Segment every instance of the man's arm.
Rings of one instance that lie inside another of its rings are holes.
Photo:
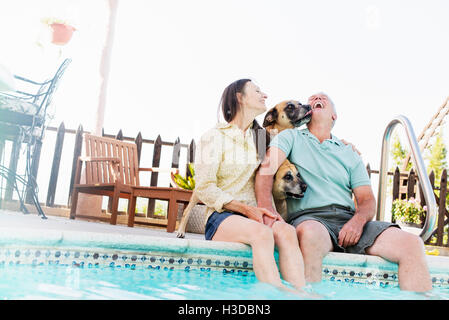
[[[285,153],[279,148],[273,146],[268,149],[265,158],[261,164],[256,174],[255,183],[255,191],[258,207],[264,208],[275,214],[280,217],[275,208],[273,208],[272,196],[273,178],[281,164],[283,163],[286,158]],[[266,223],[270,225],[276,220],[271,220]],[[266,215],[263,219],[267,219]]]
[[[367,185],[365,186],[360,186],[353,189],[353,192],[356,200],[357,206],[356,211],[354,215],[343,227],[340,231],[339,236],[339,245],[345,247],[350,246],[356,244],[359,240],[362,234],[364,225],[369,221],[370,221],[374,218],[376,211],[376,203],[373,192],[371,186]]]

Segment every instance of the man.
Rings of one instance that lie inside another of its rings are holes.
[[[271,142],[265,158],[256,176],[255,187],[258,206],[269,210],[278,215],[278,219],[282,219],[273,207],[271,196],[273,177],[280,165],[287,157],[298,169],[308,187],[303,199],[287,199],[288,215],[287,222],[293,225],[296,229],[300,247],[304,258],[306,282],[321,282],[322,260],[329,251],[376,255],[398,264],[399,285],[402,290],[422,292],[431,290],[432,286],[425,255],[423,241],[418,237],[402,230],[397,225],[388,222],[372,221],[375,215],[376,205],[369,178],[362,160],[352,149],[350,145],[346,146],[330,132],[337,117],[334,105],[326,94],[320,93],[310,97],[309,102],[313,111],[312,118],[305,130],[291,129],[282,131]],[[270,226],[275,220],[267,217],[264,222]],[[355,207],[352,195],[357,202]]]

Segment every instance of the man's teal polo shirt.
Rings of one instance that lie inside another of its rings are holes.
[[[287,129],[276,135],[270,144],[270,147],[275,146],[282,150],[290,161],[295,165],[304,181],[308,186],[303,199],[294,199],[288,198],[287,203],[288,213],[296,212],[307,209],[321,207],[333,204],[337,204],[355,209],[352,197],[352,190],[357,187],[371,184],[367,171],[361,158],[357,153],[353,151],[352,146],[343,144],[338,138],[332,135],[331,139],[327,139],[322,143],[307,129]]]

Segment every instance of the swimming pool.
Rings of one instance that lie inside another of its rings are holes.
[[[153,269],[138,267],[133,268],[101,267],[90,267],[42,266],[21,265],[12,267],[0,267],[0,299],[26,299],[101,300],[105,299],[134,300],[151,300],[155,299],[182,300],[186,299],[193,300],[276,300],[311,299],[311,296],[299,296],[279,290],[269,285],[258,282],[253,273],[245,274],[193,270],[189,271],[162,269]],[[318,284],[308,285],[304,291],[314,293],[316,298],[332,300],[357,300],[414,299],[418,300],[437,299],[449,299],[449,290],[438,288],[434,289],[432,293],[426,295],[407,292],[401,292],[397,286],[387,288],[356,283],[342,283],[326,279]]]
[[[236,299],[263,300],[311,298],[292,295],[257,281],[252,270],[251,251],[248,246],[236,243],[214,242],[190,239],[174,239],[143,236],[50,230],[0,228],[0,299],[192,299],[217,300]],[[397,265],[377,257],[336,253],[329,253],[323,261],[323,282],[307,286],[306,290],[319,295],[319,299],[355,299],[359,300],[392,299],[449,299],[449,258],[443,257],[427,256],[434,288],[430,294],[426,295],[400,291],[397,282]]]

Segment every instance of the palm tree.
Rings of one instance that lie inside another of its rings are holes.
[[[106,39],[102,54],[101,62],[100,66],[101,84],[99,96],[99,101],[97,109],[95,130],[93,134],[101,135],[102,130],[104,122],[104,114],[106,103],[107,88],[109,77],[110,63],[113,44],[115,27],[116,19],[116,15],[118,4],[118,0],[108,0],[109,8],[109,17],[108,22]]]
[[[100,66],[101,84],[99,96],[99,101],[96,116],[96,122],[93,134],[100,136],[102,135],[102,130],[104,122],[104,115],[106,103],[107,88],[109,76],[110,64],[114,36],[116,15],[118,3],[118,0],[108,0],[109,6],[109,15],[106,39],[102,54],[101,62]],[[78,201],[77,213],[87,213],[90,215],[101,215],[102,200],[102,196],[97,196],[84,194],[80,194]],[[85,179],[84,174],[81,179]]]

